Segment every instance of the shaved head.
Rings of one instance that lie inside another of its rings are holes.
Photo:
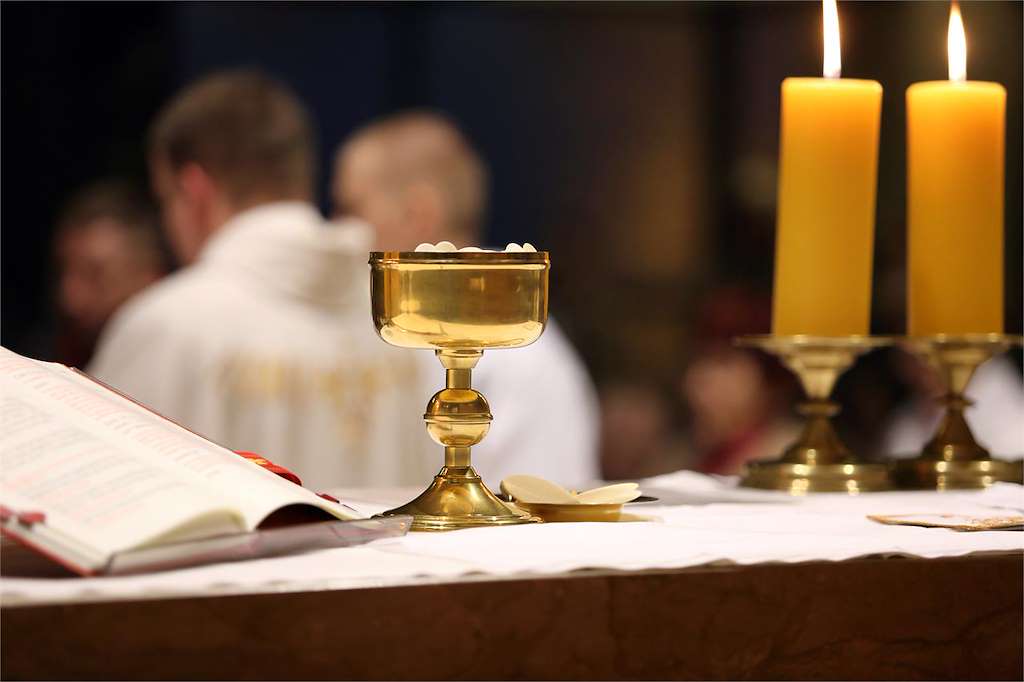
[[[381,119],[359,130],[343,143],[336,156],[331,190],[335,214],[358,216],[376,227],[379,247],[385,249],[411,250],[420,242],[447,239],[463,245],[479,241],[486,200],[487,173],[482,161],[458,128],[445,117],[431,112],[411,111]]]

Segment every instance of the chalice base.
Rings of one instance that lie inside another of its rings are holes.
[[[945,461],[922,457],[907,460],[899,460],[893,463],[893,477],[899,488],[914,489],[945,490],[986,488],[998,481],[1018,483],[1024,482],[1024,462],[1000,460],[987,458],[962,461]]]
[[[447,466],[442,468],[429,487],[414,500],[397,508],[383,512],[382,516],[399,515],[413,516],[411,531],[446,531],[474,527],[508,525],[541,522],[540,518],[514,509],[497,498],[487,487],[471,466],[458,467]]]
[[[822,492],[841,492],[850,494],[891,490],[888,467],[878,463],[853,463],[819,464],[793,463],[783,461],[749,462],[741,483],[744,487],[783,491],[793,495]]]

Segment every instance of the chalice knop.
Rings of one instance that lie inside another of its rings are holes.
[[[435,531],[472,527],[537,522],[537,518],[506,505],[489,490],[471,465],[470,449],[485,437],[493,418],[486,398],[471,387],[471,372],[485,350],[514,348],[529,345],[541,336],[547,319],[549,260],[548,252],[388,252],[370,254],[372,315],[377,332],[385,342],[399,347],[433,350],[445,369],[446,386],[430,399],[424,417],[429,436],[444,449],[444,465],[428,488],[413,501],[384,514],[413,516],[412,530]]]
[[[909,349],[927,362],[940,377],[944,390],[939,400],[945,409],[945,413],[934,435],[915,459],[895,461],[894,476],[900,487],[938,489],[984,488],[997,481],[1022,482],[1022,461],[1006,461],[992,458],[987,449],[977,442],[965,418],[965,411],[973,402],[963,394],[977,368],[992,357],[1022,343],[1021,335],[989,334],[939,335],[908,338],[905,343]]]
[[[781,490],[797,495],[813,492],[844,492],[852,494],[890,489],[888,467],[881,463],[865,462],[854,455],[842,442],[832,426],[831,418],[839,412],[839,406],[829,399],[838,377],[852,365],[858,356],[868,351],[892,343],[888,338],[860,336],[829,337],[765,335],[740,337],[736,342],[739,346],[752,347],[777,356],[799,379],[807,398],[797,409],[805,419],[803,431],[794,444],[787,448],[778,460],[748,463],[740,485],[757,488]]]

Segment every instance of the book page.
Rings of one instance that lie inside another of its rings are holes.
[[[201,456],[203,469],[200,482],[215,482],[217,494],[231,500],[245,518],[247,529],[254,530],[268,514],[289,504],[306,504],[323,510],[339,519],[348,520],[360,518],[360,514],[348,507],[327,501],[305,488],[281,477],[139,404],[84,374],[54,363],[38,363],[61,371],[71,382],[77,382],[86,390],[92,392],[99,390],[101,395],[115,402],[136,415],[139,420],[148,425],[149,433],[160,432],[159,441],[168,447],[167,455],[172,451],[188,459],[192,469],[197,465],[195,455]]]
[[[0,348],[0,500],[20,512],[28,505],[47,513],[47,525],[106,552],[118,551],[145,543],[196,517],[218,513],[235,515],[238,529],[251,529],[272,510],[293,503],[309,503],[340,517],[349,517],[340,508],[204,439],[60,365],[34,361]]]

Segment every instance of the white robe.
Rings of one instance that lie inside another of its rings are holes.
[[[296,472],[309,487],[425,485],[442,464],[442,451],[425,433],[421,415],[430,396],[443,385],[444,371],[430,352],[391,348],[375,335],[369,309],[367,257],[372,236],[368,227],[352,221],[327,227],[314,207],[297,202],[262,205],[237,215],[212,236],[197,262],[137,295],[120,310],[105,330],[89,373],[178,422],[229,448],[256,452]],[[596,477],[596,402],[586,373],[562,333],[552,324],[540,341],[529,348],[486,352],[473,379],[490,401],[495,420],[487,439],[474,449],[474,462],[484,479],[494,483],[509,472],[531,472],[572,486]]]

